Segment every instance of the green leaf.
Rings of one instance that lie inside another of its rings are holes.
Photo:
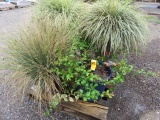
[[[87,101],[87,98],[85,97],[84,96],[83,101]]]
[[[87,98],[88,97],[90,96],[90,92],[88,92],[85,94]]]
[[[79,98],[79,96],[75,96],[76,100],[80,99]]]
[[[104,94],[101,94],[101,97],[104,97]]]
[[[81,88],[79,91],[82,95],[83,91]]]
[[[82,85],[86,84],[86,82],[87,81],[83,80],[81,82]]]
[[[86,76],[89,76],[89,73],[86,73]]]
[[[66,98],[64,98],[64,101],[67,102],[69,100]]]
[[[44,114],[47,118],[50,114],[50,111],[47,109],[44,113]]]

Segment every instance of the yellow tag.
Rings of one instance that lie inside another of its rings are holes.
[[[91,70],[95,71],[96,67],[96,60],[91,60]]]

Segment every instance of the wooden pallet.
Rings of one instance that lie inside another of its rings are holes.
[[[0,11],[10,10],[11,9],[15,8],[15,5],[12,4],[7,2],[0,2]]]
[[[61,112],[62,112],[78,117],[85,120],[105,120],[107,119],[108,107],[92,103],[81,101],[83,100],[77,100],[79,101],[71,102],[62,102],[61,105],[62,107]]]
[[[61,108],[61,112],[66,113],[73,116],[78,117],[84,120],[105,120],[107,119],[108,107],[105,105],[107,105],[106,101],[103,101],[103,100],[99,102],[99,104],[92,103],[88,102],[85,102],[81,100],[74,100],[74,102],[61,102],[60,104]],[[36,97],[37,93],[36,90],[36,86],[32,86],[30,90],[29,92],[28,90],[28,95],[31,95]],[[43,95],[42,98],[42,99],[46,101],[47,100],[47,96]],[[102,105],[99,105],[100,104]]]

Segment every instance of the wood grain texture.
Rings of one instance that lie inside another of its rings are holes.
[[[72,110],[76,111],[80,113],[82,113],[89,116],[102,120],[106,120],[107,115],[108,111],[108,107],[92,103],[86,102],[84,102],[80,100],[73,102],[62,102],[61,105],[62,106],[66,108],[68,108]]]

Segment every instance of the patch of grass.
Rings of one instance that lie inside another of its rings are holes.
[[[81,21],[80,28],[81,32],[85,38],[92,46],[98,50],[103,54],[107,51],[107,52],[111,52],[113,53],[118,51],[122,51],[126,50],[128,52],[132,50],[136,50],[140,47],[146,43],[146,39],[148,32],[148,27],[146,21],[143,16],[139,11],[136,11],[132,4],[129,3],[131,2],[126,2],[118,0],[102,0],[96,2],[91,6],[89,11],[84,13]]]
[[[157,19],[156,23],[160,24],[160,19]]]
[[[157,23],[155,24],[160,24],[160,18],[159,18],[156,16],[148,16],[148,15],[144,17],[150,22]]]

